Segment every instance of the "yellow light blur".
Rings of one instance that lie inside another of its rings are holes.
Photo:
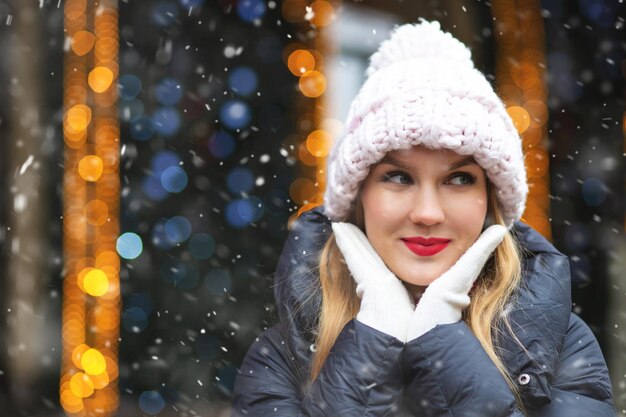
[[[332,138],[329,133],[323,130],[315,130],[309,134],[306,140],[306,146],[311,154],[317,157],[323,157],[327,156],[330,150],[332,143]]]
[[[93,296],[102,296],[108,291],[109,287],[109,281],[107,276],[102,270],[94,268],[86,274],[83,281],[83,285],[85,292]]]
[[[79,174],[85,181],[90,181],[94,182],[99,180],[101,176],[103,171],[103,163],[101,158],[95,155],[87,155],[80,160],[78,168]]]
[[[90,375],[90,379],[91,378],[93,383],[96,390],[100,390],[108,385],[110,380],[108,373],[105,371],[100,374],[96,375]]]
[[[514,125],[518,132],[518,133],[522,134],[530,125],[530,117],[527,110],[520,106],[509,106],[506,110],[513,121]]]
[[[92,114],[91,109],[87,106],[82,104],[78,104],[71,107],[66,113],[66,120],[70,128],[75,132],[81,132],[85,130],[89,124],[91,120]]]
[[[101,93],[107,90],[111,86],[114,76],[113,72],[109,68],[100,66],[95,68],[89,73],[88,80],[89,86],[97,93]]]
[[[82,398],[88,397],[93,394],[94,390],[94,386],[89,376],[82,372],[78,372],[73,375],[70,381],[70,388],[72,393],[76,396]]]
[[[310,71],[314,70],[315,66],[315,59],[312,53],[307,50],[297,49],[289,55],[287,64],[289,69],[292,74],[299,77]]]
[[[321,72],[317,71],[309,71],[302,76],[299,80],[299,86],[301,93],[307,97],[313,98],[321,96],[325,92],[326,86],[326,80],[324,76]]]
[[[99,375],[106,371],[106,363],[103,355],[97,350],[92,348],[93,349],[89,349],[82,354],[81,361],[81,368],[84,369],[85,373],[89,375]]]
[[[88,31],[78,31],[72,38],[71,47],[74,53],[79,56],[82,56],[86,54],[92,49],[95,42],[95,35]]]
[[[314,26],[320,27],[327,26],[334,18],[334,9],[332,5],[327,1],[323,0],[316,0],[310,5],[313,15],[310,21]]]

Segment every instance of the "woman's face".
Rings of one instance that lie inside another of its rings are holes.
[[[471,156],[460,155],[450,150],[432,150],[419,145],[409,149],[389,152],[380,162],[372,167],[362,186],[360,197],[363,210],[366,235],[374,248],[390,270],[406,283],[416,286],[427,286],[451,267],[470,246],[476,241],[482,230],[488,208],[487,181],[484,171]],[[405,239],[418,238],[442,238],[449,242],[433,246],[411,243]]]

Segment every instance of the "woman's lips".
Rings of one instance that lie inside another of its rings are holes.
[[[424,245],[403,240],[404,243],[411,251],[420,256],[431,256],[436,254],[440,252],[448,246],[449,242],[435,244],[429,245]]]

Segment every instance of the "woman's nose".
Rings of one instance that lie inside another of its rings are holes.
[[[412,198],[409,216],[411,222],[417,224],[432,225],[440,223],[444,221],[445,217],[444,207],[440,198],[435,191],[425,189],[416,193],[416,195]]]

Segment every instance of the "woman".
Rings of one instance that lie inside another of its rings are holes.
[[[245,357],[235,384],[233,415],[238,416],[569,416],[615,416],[607,367],[592,332],[571,310],[568,260],[540,235],[519,220],[524,209],[527,187],[520,140],[503,105],[483,76],[472,65],[469,49],[434,23],[424,22],[399,27],[372,57],[366,81],[352,104],[345,133],[335,144],[328,161],[328,177],[324,205],[303,214],[292,227],[276,272],[275,296],[281,322],[260,335]]]

